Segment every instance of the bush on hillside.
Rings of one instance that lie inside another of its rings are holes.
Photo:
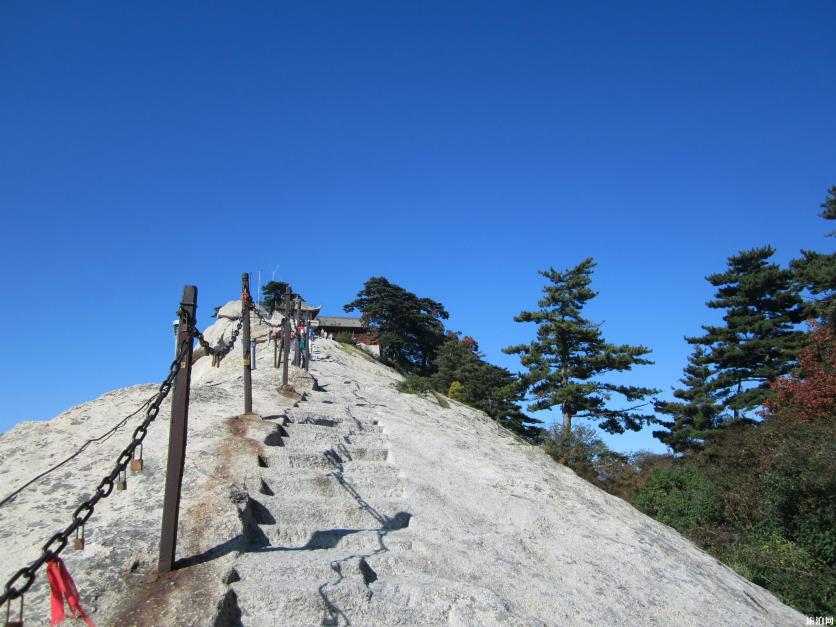
[[[655,470],[651,472],[641,490],[633,500],[633,505],[643,512],[693,538],[700,536],[705,529],[715,526],[722,518],[722,506],[712,482],[699,469],[688,466],[679,465]]]
[[[453,381],[450,385],[447,392],[447,397],[458,400],[461,395],[462,391],[462,383],[458,381]]]
[[[652,471],[631,500],[636,507],[664,523],[671,525],[746,577],[770,590],[785,602],[808,615],[833,615],[836,611],[836,414],[807,419],[798,418],[794,401],[784,407],[774,403],[762,423],[733,423],[708,437],[704,452],[679,459],[673,466]]]
[[[355,339],[351,333],[345,332],[339,332],[334,338],[337,342],[345,344],[356,345],[357,343]]]
[[[429,377],[424,377],[417,375],[407,375],[404,380],[400,382],[396,385],[396,389],[405,393],[416,394],[430,391],[433,388],[432,381]]]

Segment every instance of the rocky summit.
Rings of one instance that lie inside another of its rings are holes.
[[[253,414],[242,416],[243,374],[239,353],[233,351],[216,369],[199,349],[193,366],[188,441],[175,571],[156,575],[168,435],[168,400],[144,443],[144,469],[127,477],[127,487],[100,501],[86,526],[84,549],[66,548],[62,555],[80,590],[82,603],[98,625],[706,625],[802,625],[805,617],[709,556],[674,531],[593,486],[475,410],[438,395],[405,395],[394,388],[401,377],[358,349],[317,338],[309,373],[291,368],[292,391],[280,392],[280,371],[272,367],[272,345],[260,344],[253,376]],[[0,508],[0,584],[35,558],[46,540],[70,523],[73,509],[93,492],[144,417],[141,411],[110,435],[87,445],[79,455],[27,488]],[[142,385],[111,392],[44,422],[24,422],[0,437],[0,499],[110,429],[152,397],[157,386]],[[24,601],[25,624],[49,624],[49,588],[42,571]],[[205,334],[210,344],[230,335],[237,313],[229,304]],[[254,321],[253,336],[265,340],[270,329]]]

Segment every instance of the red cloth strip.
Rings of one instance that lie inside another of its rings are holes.
[[[54,627],[61,624],[65,618],[64,600],[70,608],[72,618],[82,618],[89,627],[95,627],[94,623],[81,606],[79,594],[73,579],[68,572],[62,559],[57,556],[47,562],[47,577],[49,582],[51,595],[50,601],[51,605],[51,625]]]

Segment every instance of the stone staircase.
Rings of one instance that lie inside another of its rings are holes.
[[[353,380],[341,378],[328,379],[327,371],[294,407],[264,419],[275,427],[259,457],[255,485],[248,485],[249,499],[244,512],[246,545],[227,576],[228,592],[215,626],[338,625],[545,625],[537,619],[521,618],[506,601],[478,583],[483,574],[465,569],[441,544],[416,535],[422,527],[416,527],[384,426],[389,409],[362,396]],[[318,353],[314,344],[314,366],[331,360],[327,354]]]
[[[226,624],[263,625],[292,624],[317,625],[351,625],[351,615],[369,616],[370,585],[379,578],[367,560],[376,555],[401,552],[412,545],[409,527],[411,514],[404,511],[403,494],[396,467],[389,462],[389,442],[377,420],[353,417],[348,404],[325,398],[331,394],[310,392],[310,399],[273,418],[279,428],[259,459],[258,493],[251,495],[248,508],[251,521],[246,550],[238,559],[229,582],[236,609],[221,618]]]

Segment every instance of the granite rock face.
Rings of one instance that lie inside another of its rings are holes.
[[[65,560],[81,591],[83,602],[99,625],[646,625],[802,625],[804,617],[710,557],[680,535],[584,481],[476,411],[452,401],[443,408],[435,398],[400,394],[393,386],[401,377],[358,350],[317,338],[310,374],[291,369],[295,395],[279,394],[280,372],[272,367],[272,344],[260,345],[253,383],[253,415],[241,416],[243,375],[239,346],[215,369],[207,356],[194,362],[177,570],[163,577],[155,575],[168,433],[168,406],[148,432],[143,472],[128,477],[128,488],[101,501],[87,526],[85,549],[64,551]],[[141,418],[140,413],[105,441],[92,444],[73,461],[31,486],[0,510],[0,583],[37,555],[39,546],[70,521],[71,512],[108,471]],[[155,386],[138,386],[112,392],[43,423],[22,423],[0,438],[0,498],[118,422],[152,394]],[[48,596],[43,576],[26,596],[26,624],[48,624]],[[220,318],[205,334],[215,340],[235,327],[235,319]],[[267,328],[254,322],[253,335],[266,337]]]

